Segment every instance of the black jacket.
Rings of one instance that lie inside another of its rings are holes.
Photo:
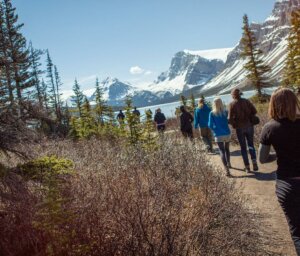
[[[192,115],[192,114],[186,111],[184,112],[180,115],[180,117],[181,131],[184,132],[190,132],[192,129],[192,123],[194,120],[193,116]]]
[[[166,118],[164,114],[160,112],[158,112],[155,114],[154,121],[155,121],[157,125],[161,124],[165,124],[164,123],[166,120]]]

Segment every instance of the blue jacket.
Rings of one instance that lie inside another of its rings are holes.
[[[211,108],[206,104],[204,104],[202,108],[197,107],[194,113],[194,128],[196,129],[199,128],[197,127],[204,128],[208,127],[209,115],[210,111],[211,113]]]
[[[227,116],[228,116],[228,112],[226,111],[225,110],[222,114],[218,115],[216,115],[212,112],[210,112],[209,117],[209,121],[208,123],[209,127],[213,132],[215,137],[230,135],[230,133],[231,133],[229,128]]]

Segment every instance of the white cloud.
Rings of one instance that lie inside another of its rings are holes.
[[[144,73],[146,75],[151,75],[153,72],[149,70]]]
[[[130,68],[129,72],[134,75],[142,74],[146,71],[138,66],[134,66]]]

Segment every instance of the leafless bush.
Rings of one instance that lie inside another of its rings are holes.
[[[149,153],[140,148],[130,148],[119,145],[112,146],[107,142],[93,140],[76,142],[68,141],[48,142],[35,150],[41,155],[55,155],[73,160],[75,164],[77,172],[70,180],[71,184],[68,199],[64,206],[68,211],[72,212],[72,217],[61,230],[71,230],[71,239],[65,241],[66,246],[60,251],[60,255],[256,255],[263,254],[257,221],[252,220],[256,217],[245,208],[244,199],[239,195],[234,187],[234,183],[223,176],[222,171],[213,166],[200,147],[190,142],[175,138],[169,139],[165,136],[163,144],[155,152]],[[24,236],[24,240],[32,241],[27,245],[22,243],[18,248],[25,247],[31,248],[34,241],[36,245],[32,251],[32,255],[46,255],[45,243],[52,244],[42,234],[30,227],[30,220],[34,219],[34,211],[38,204],[36,197],[29,194],[30,189],[25,187],[26,182],[22,180],[25,190],[23,194],[25,198],[16,199],[24,208],[24,218],[20,214],[19,221],[24,225],[28,225],[26,231],[33,237]],[[0,221],[1,226],[10,227],[10,233],[19,233],[15,218],[3,217]],[[12,201],[10,209],[6,203],[0,205],[1,212],[14,216],[19,204]],[[11,237],[2,241],[1,235],[1,249],[6,251],[8,255],[18,255],[9,244]]]

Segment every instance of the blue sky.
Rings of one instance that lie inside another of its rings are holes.
[[[123,81],[129,81],[134,84],[143,84],[153,80],[163,71],[168,69],[171,59],[176,52],[184,49],[199,50],[233,47],[241,37],[242,15],[248,13],[250,21],[263,22],[271,13],[275,0],[12,0],[21,21],[25,23],[23,31],[28,40],[31,40],[36,48],[44,49],[48,48],[54,62],[60,71],[65,89],[71,89],[75,76],[80,81],[84,88],[93,88],[95,75],[102,79],[108,76],[116,77]]]

